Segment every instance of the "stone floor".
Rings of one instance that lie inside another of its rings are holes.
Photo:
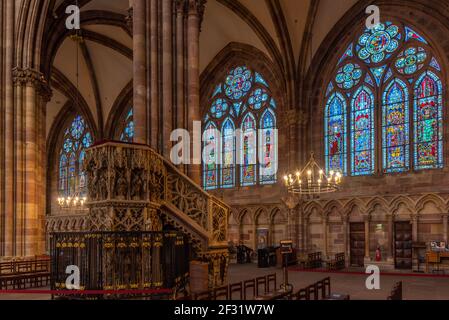
[[[349,294],[352,300],[385,300],[396,282],[403,281],[403,300],[449,300],[449,276],[439,275],[441,276],[415,273],[417,274],[400,272],[388,273],[381,273],[380,280],[380,290],[368,290],[364,284],[368,276],[362,269],[357,269],[345,270],[341,272],[311,271],[306,271],[295,269],[289,271],[289,282],[294,286],[295,290],[305,287],[328,276],[331,278],[331,291],[339,293]],[[276,272],[278,284],[282,282],[282,270],[279,268],[257,268],[257,265],[253,264],[239,265],[235,264],[230,266],[229,275],[229,279],[230,283],[237,282]]]
[[[368,275],[364,274],[364,270],[360,269],[352,269],[341,272],[330,273],[325,271],[305,271],[292,268],[289,272],[289,282],[294,285],[295,290],[305,287],[325,277],[330,276],[331,280],[331,290],[334,292],[349,294],[352,300],[385,300],[397,280],[403,282],[403,298],[406,300],[449,300],[449,275],[444,276],[417,274],[400,272],[390,273],[383,273],[380,278],[381,286],[381,290],[366,290],[365,283]],[[279,268],[257,268],[257,265],[253,264],[240,265],[232,264],[229,270],[229,283],[242,281],[276,272],[278,284],[282,283],[282,270]],[[10,294],[0,293],[0,300],[46,300],[50,299],[50,295],[46,294],[38,294],[20,293]]]

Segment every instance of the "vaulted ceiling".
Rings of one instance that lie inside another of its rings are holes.
[[[358,1],[356,0],[207,0],[200,40],[200,71],[203,71],[218,53],[231,42],[239,42],[251,45],[259,49],[272,59],[291,57],[295,68],[301,60],[306,66],[310,62],[308,51],[304,44],[305,32],[313,34],[312,49],[314,53],[329,32],[348,9]],[[99,127],[99,122],[105,123],[108,118],[112,105],[122,90],[132,79],[132,37],[122,28],[101,21],[81,27],[89,35],[79,47],[71,38],[66,38],[60,46],[53,63],[55,74],[77,88],[77,55],[79,64],[78,88],[81,95],[90,109],[94,119]],[[94,10],[126,16],[131,0],[84,0],[81,13]],[[53,88],[54,95],[47,108],[47,130],[48,132],[55,118],[69,98],[64,91]],[[55,0],[54,13],[59,7],[72,2],[65,0]],[[113,46],[105,44],[113,42]]]

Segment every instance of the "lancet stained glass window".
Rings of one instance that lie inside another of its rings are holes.
[[[237,66],[228,72],[222,83],[214,85],[209,104],[210,106],[203,118],[203,127],[206,133],[208,124],[213,122],[217,130],[221,135],[220,158],[221,164],[217,161],[215,166],[209,166],[203,163],[203,187],[207,190],[219,188],[232,188],[236,186],[247,186],[272,184],[277,182],[277,132],[276,113],[277,105],[271,93],[268,83],[262,74],[245,66]],[[208,142],[203,142],[204,149]]]
[[[412,170],[434,169],[443,167],[443,121],[442,117],[444,104],[442,76],[443,71],[436,55],[429,41],[416,28],[397,22],[383,22],[371,29],[364,29],[350,44],[343,46],[344,50],[336,61],[334,72],[326,84],[324,106],[324,138],[326,171],[332,170],[355,176],[373,174],[377,171],[387,174],[404,172]]]
[[[442,118],[442,84],[437,75],[429,71],[427,71],[420,76],[415,85],[414,118],[414,133],[415,153],[414,157],[415,169],[441,168],[443,165]]]
[[[85,150],[92,145],[93,141],[89,127],[83,118],[78,115],[74,119],[70,125],[65,131],[63,139],[63,144],[60,150],[59,157],[59,194],[66,197],[75,195],[82,196],[86,195],[86,190],[87,184],[85,172],[83,170],[83,163],[85,156]]]
[[[384,92],[383,98],[382,133],[383,163],[383,169],[386,173],[407,171],[409,168],[409,103],[408,90],[406,84],[402,81],[398,79],[393,79]]]

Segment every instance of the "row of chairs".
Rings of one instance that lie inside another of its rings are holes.
[[[335,258],[329,261],[327,265],[328,270],[340,270],[345,268],[345,253],[337,253],[336,255],[335,253]]]
[[[277,282],[276,275],[275,273],[249,280],[215,288],[216,289],[200,292],[195,294],[191,297],[184,297],[185,300],[248,300],[267,293],[275,291],[277,288]]]
[[[298,291],[291,296],[295,300],[317,300],[324,299],[328,298],[331,294],[331,290],[330,277],[327,277],[323,279]]]
[[[308,254],[308,258],[306,264],[306,268],[312,268],[310,269],[321,268],[322,266],[322,253],[320,252],[313,252],[315,253],[310,253]]]
[[[402,286],[402,281],[400,281],[396,283],[391,292],[390,296],[388,296],[387,300],[402,300],[403,293]]]
[[[0,263],[0,289],[22,289],[43,287],[49,285],[50,281],[50,257],[40,257],[35,259],[11,261]]]

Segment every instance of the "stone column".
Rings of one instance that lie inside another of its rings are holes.
[[[418,230],[419,216],[416,214],[411,216],[412,230],[412,240],[413,242],[417,242],[419,240],[418,237]]]
[[[393,245],[394,239],[393,235],[394,231],[394,215],[392,214],[388,216],[388,241],[387,256],[388,260],[394,259],[393,258]]]
[[[365,260],[370,260],[370,218],[369,216],[365,216],[364,218],[365,230]]]
[[[324,245],[323,254],[323,258],[326,259],[328,258],[328,216],[324,217],[322,222],[323,224]]]
[[[159,80],[159,37],[158,22],[159,18],[158,11],[158,0],[147,0],[146,3],[150,6],[149,10],[150,16],[147,22],[147,29],[149,34],[147,36],[149,55],[149,69],[150,95],[150,145],[154,150],[159,151],[160,143],[159,144],[160,139],[159,124],[161,112],[160,111],[159,92],[160,94],[159,85],[160,85]]]
[[[15,145],[16,149],[15,158],[15,203],[14,230],[15,234],[14,245],[14,256],[32,256],[43,253],[44,247],[43,242],[45,229],[42,224],[45,210],[45,203],[42,199],[41,193],[45,193],[45,184],[41,183],[45,180],[44,165],[41,160],[43,133],[46,127],[38,122],[42,121],[42,110],[51,97],[51,92],[46,81],[41,73],[29,68],[25,69],[15,68],[13,74],[16,94],[15,135]]]
[[[14,19],[15,15],[14,11],[14,1],[6,1],[6,6],[3,6],[4,12],[2,12],[2,20],[5,21],[4,29],[5,34],[1,36],[5,37],[4,43],[5,45],[2,66],[4,66],[4,107],[5,113],[4,117],[5,121],[4,156],[5,157],[3,170],[4,170],[4,205],[4,210],[1,214],[4,225],[3,227],[4,243],[0,246],[2,247],[1,254],[5,256],[15,256],[14,244],[14,212],[15,208],[14,203],[15,169],[14,171],[14,140],[15,136],[14,131],[14,99],[13,78],[12,73],[13,65],[15,40],[14,33]]]
[[[147,138],[148,123],[147,110],[148,106],[147,99],[147,71],[146,48],[147,44],[146,39],[146,25],[147,21],[145,16],[146,10],[146,0],[134,0],[133,5],[133,89],[133,108],[135,129],[134,142],[144,144],[148,143]]]
[[[187,86],[187,91],[188,101],[187,105],[188,111],[187,123],[191,137],[194,138],[193,131],[193,121],[201,121],[200,107],[199,82],[199,38],[201,17],[204,11],[205,0],[188,0],[187,27],[187,77],[188,81]],[[189,177],[199,185],[201,182],[201,174],[200,170],[201,166],[197,164],[193,164],[189,166]],[[196,158],[196,154],[198,150],[193,150],[192,155]]]
[[[304,248],[304,252],[305,254],[308,253],[309,249],[309,217],[304,217],[303,234]]]
[[[164,157],[169,158],[172,144],[170,138],[173,126],[173,46],[173,11],[172,6],[173,0],[169,1],[162,1],[162,109],[163,113],[162,134],[162,148],[161,152]]]
[[[445,242],[447,243],[448,241],[448,220],[449,214],[445,213],[447,214],[443,214],[442,218],[443,220],[443,237]]]
[[[343,226],[344,244],[345,260],[347,268],[350,264],[350,236],[349,231],[350,233],[349,226],[349,217],[347,216],[345,216],[341,219],[343,219]]]
[[[185,96],[186,92],[185,87],[185,62],[185,49],[184,51],[185,43],[185,27],[184,29],[185,21],[185,0],[177,0],[176,3],[176,87],[176,122],[177,128],[181,128],[186,129],[186,119]],[[182,172],[186,171],[185,165],[181,165],[178,167]]]
[[[298,248],[300,247],[298,231],[298,211],[297,213],[299,203],[299,199],[290,195],[282,199],[286,207],[287,216],[286,237],[293,241],[294,247]]]

